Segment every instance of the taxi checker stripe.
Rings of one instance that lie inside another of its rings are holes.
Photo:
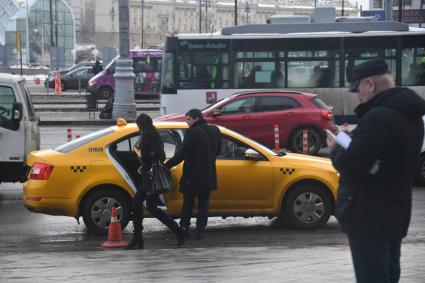
[[[72,166],[69,168],[75,172],[73,173],[81,172],[81,173],[85,171],[87,168],[86,166]]]
[[[295,170],[296,169],[290,168],[280,168],[281,173],[284,174],[292,175],[292,174]]]

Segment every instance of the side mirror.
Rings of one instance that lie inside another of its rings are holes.
[[[20,121],[22,120],[23,112],[23,108],[22,103],[16,102],[13,104],[12,111],[12,119],[16,121]]]
[[[210,116],[213,117],[221,116],[222,114],[223,113],[219,110],[215,110],[211,112]]]
[[[252,149],[247,149],[245,152],[245,158],[248,160],[258,161],[263,159],[261,154],[258,152]]]

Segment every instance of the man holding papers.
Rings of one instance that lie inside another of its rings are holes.
[[[424,135],[424,126],[421,118],[425,113],[425,101],[413,91],[407,88],[395,87],[395,83],[385,60],[378,59],[368,61],[354,67],[350,91],[358,93],[360,104],[354,111],[360,119],[358,125],[350,136],[340,133],[335,137],[332,133],[328,133],[328,145],[332,148],[331,157],[334,166],[340,173],[340,184],[335,211],[336,216],[343,230],[348,236],[357,282],[398,282],[400,275],[400,252],[402,238],[406,236],[411,216],[411,189]]]

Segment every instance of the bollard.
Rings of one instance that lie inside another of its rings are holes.
[[[308,154],[308,130],[303,130],[303,154]]]
[[[278,124],[275,124],[274,127],[274,133],[275,149],[273,149],[277,152],[281,151],[280,150],[280,143],[279,132],[279,128]]]
[[[35,83],[36,85],[40,85],[41,82],[40,78],[35,78]]]
[[[76,139],[80,138],[80,135],[78,133],[76,136]]]
[[[72,129],[71,128],[67,128],[67,142],[70,142],[72,139]]]
[[[62,94],[62,89],[61,76],[59,71],[57,71],[56,73],[55,71],[55,75],[54,90],[55,94]]]

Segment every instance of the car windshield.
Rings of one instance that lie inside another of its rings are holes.
[[[223,98],[225,99],[221,99],[214,103],[207,106],[201,110],[202,112],[207,111],[219,104],[219,103],[224,102],[230,99],[228,98]]]
[[[54,150],[62,153],[66,153],[71,151],[84,145],[101,137],[105,136],[114,132],[111,128],[107,128],[92,133],[79,138],[60,146],[56,148]]]

